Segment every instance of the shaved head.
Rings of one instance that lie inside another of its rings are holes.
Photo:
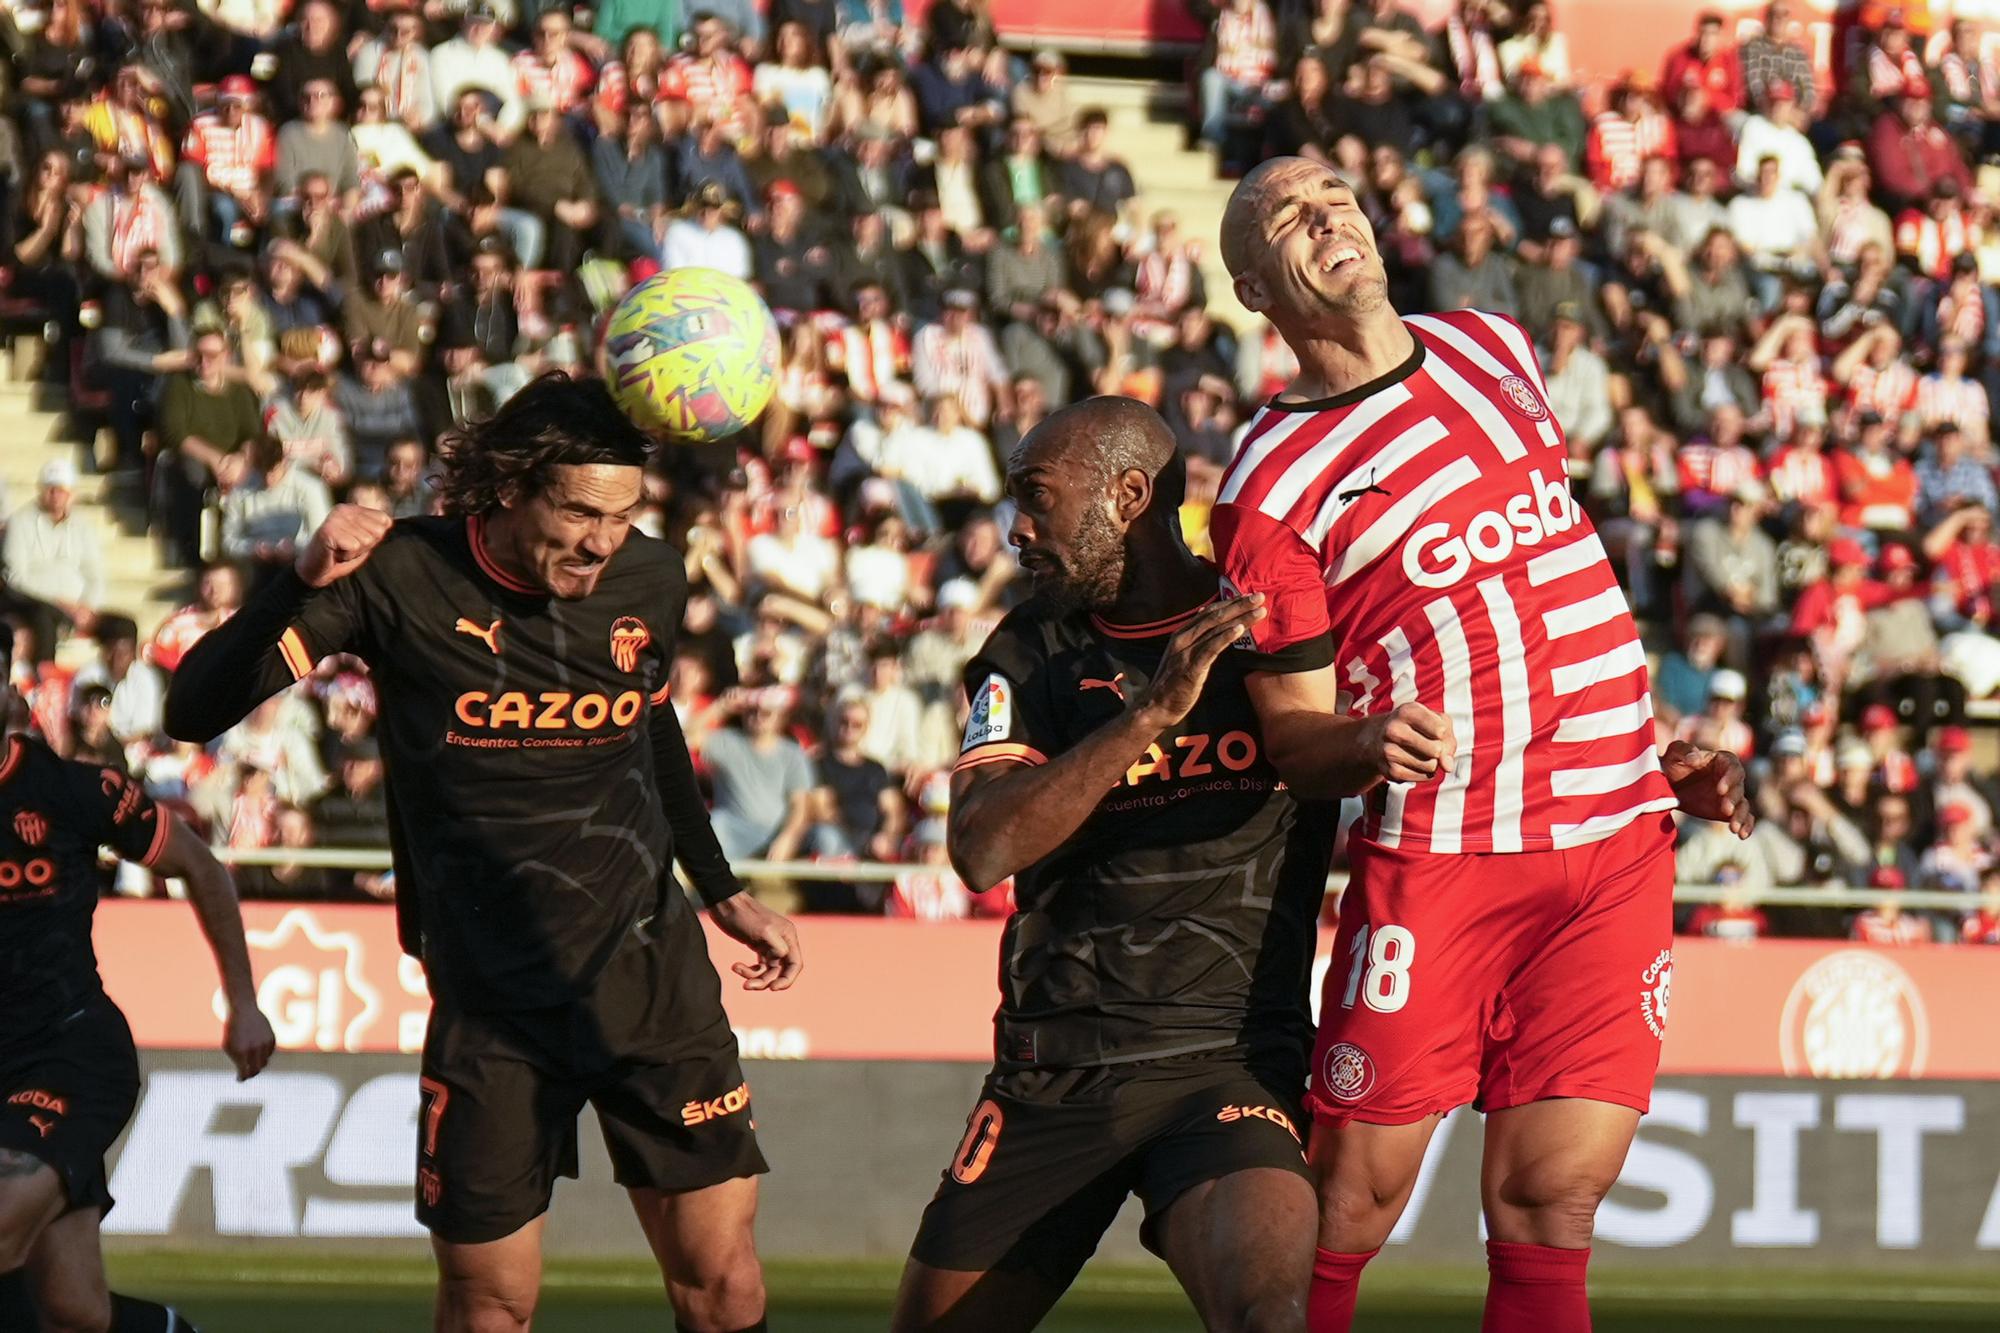
[[[1061,408],[1030,431],[1017,452],[1015,467],[1033,458],[1039,461],[1076,461],[1107,485],[1130,470],[1141,471],[1153,484],[1157,501],[1151,508],[1172,513],[1180,504],[1185,480],[1177,443],[1165,421],[1148,405],[1129,397],[1098,396]]]
[[[1259,220],[1269,212],[1273,196],[1281,191],[1284,179],[1303,159],[1292,157],[1274,157],[1261,163],[1241,178],[1230,196],[1221,225],[1220,248],[1225,267],[1233,279],[1249,268],[1251,249],[1257,237]]]

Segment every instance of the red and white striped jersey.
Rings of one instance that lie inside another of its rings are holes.
[[[1982,438],[1987,432],[1990,414],[1990,404],[1984,387],[1978,381],[1961,376],[1947,378],[1940,374],[1930,374],[1919,380],[1916,411],[1922,425],[1927,431],[1944,422],[1950,422]]]
[[[1210,524],[1218,559],[1232,587],[1267,595],[1267,616],[1253,630],[1258,648],[1273,651],[1332,629],[1344,711],[1362,717],[1414,701],[1451,716],[1459,743],[1459,764],[1439,781],[1378,787],[1354,836],[1430,853],[1539,851],[1585,845],[1610,836],[1640,815],[1676,805],[1657,760],[1646,660],[1612,565],[1569,487],[1566,450],[1528,337],[1516,322],[1474,310],[1406,319],[1418,345],[1408,362],[1378,381],[1320,403],[1265,406],[1253,420],[1226,475]]]
[[[236,127],[228,126],[219,114],[211,112],[197,116],[191,125],[182,150],[183,160],[202,166],[209,185],[238,194],[252,194],[261,178],[276,167],[276,143],[269,120],[254,113],[246,113]]]

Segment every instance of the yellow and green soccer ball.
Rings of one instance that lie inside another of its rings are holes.
[[[605,375],[617,403],[640,428],[682,443],[709,443],[745,429],[765,410],[776,388],[780,356],[778,328],[767,306],[747,283],[712,269],[686,268],[655,274],[629,289],[613,310],[605,332]]]

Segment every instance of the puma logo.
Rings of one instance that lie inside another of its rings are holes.
[[[468,619],[461,617],[456,622],[455,631],[468,634],[479,639],[487,645],[493,655],[500,655],[499,633],[503,623],[501,619],[496,619],[488,626],[484,628]]]
[[[1375,473],[1372,468],[1367,486],[1338,493],[1337,498],[1341,504],[1348,504],[1366,495],[1373,494],[1389,497],[1392,493],[1374,483]]]
[[[1084,678],[1079,681],[1079,693],[1095,689],[1107,689],[1123,702],[1125,698],[1122,687],[1124,673],[1120,672],[1110,679]]]
[[[31,1114],[28,1118],[30,1123],[37,1128],[41,1136],[45,1139],[56,1127],[56,1123],[39,1115]]]

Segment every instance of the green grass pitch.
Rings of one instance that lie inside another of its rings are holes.
[[[1597,1333],[1748,1333],[1753,1330],[1895,1333],[1932,1328],[2000,1328],[2000,1274],[1860,1273],[1849,1271],[1680,1272],[1605,1270],[1593,1276]],[[424,1259],[315,1258],[241,1251],[228,1254],[135,1253],[111,1256],[114,1287],[173,1302],[206,1333],[417,1333],[429,1328],[430,1267]],[[898,1269],[885,1263],[770,1262],[771,1326],[780,1333],[861,1333],[885,1328]],[[656,1333],[669,1325],[656,1273],[631,1263],[555,1263],[547,1273],[536,1333]],[[1484,1275],[1473,1271],[1402,1266],[1392,1260],[1372,1266],[1364,1281],[1358,1329],[1397,1333],[1440,1333],[1476,1329]],[[1113,1329],[1121,1333],[1178,1333],[1199,1329],[1190,1309],[1164,1269],[1093,1266],[1043,1327],[1065,1333]]]

